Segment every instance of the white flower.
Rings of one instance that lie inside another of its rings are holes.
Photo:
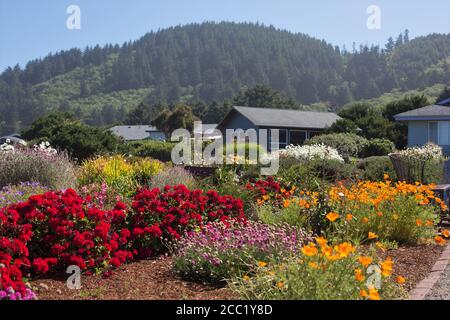
[[[38,145],[34,145],[34,147],[33,147],[35,152],[40,152],[44,153],[48,155],[52,155],[57,154],[57,150],[51,147],[49,142],[47,140],[46,142],[42,142]]]
[[[406,158],[421,160],[439,160],[444,158],[443,151],[441,147],[432,143],[428,143],[422,147],[413,147],[402,150],[398,152],[399,155]]]
[[[10,140],[8,138],[5,143],[1,145],[0,146],[0,152],[13,152],[15,149],[16,148],[12,145]]]
[[[330,147],[323,144],[318,144],[316,145],[311,145],[297,146],[291,145],[282,150],[277,151],[272,153],[271,157],[278,155],[281,158],[294,158],[298,160],[335,160],[340,162],[344,162],[344,160],[335,148]]]

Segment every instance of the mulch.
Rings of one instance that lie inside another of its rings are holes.
[[[225,287],[218,287],[192,282],[185,281],[176,276],[172,271],[172,259],[169,257],[162,257],[157,259],[140,261],[128,264],[120,269],[115,271],[111,277],[105,278],[100,275],[88,276],[82,276],[81,281],[82,288],[79,290],[72,290],[68,289],[64,279],[44,279],[31,282],[32,287],[34,288],[40,300],[222,300],[237,299],[237,296],[229,289]]]
[[[404,286],[407,291],[411,291],[419,282],[428,276],[435,263],[439,258],[445,248],[434,244],[420,244],[422,245],[410,246],[401,246],[396,249],[387,250],[384,252],[379,253],[381,258],[392,257],[394,263],[393,277],[402,276],[407,280]]]
[[[68,290],[64,279],[44,279],[31,282],[40,300],[189,300],[221,300],[238,299],[238,296],[226,287],[217,287],[183,280],[172,272],[172,259],[168,257],[162,257],[152,260],[147,260],[131,263],[114,272],[111,277],[105,278],[100,275],[90,276],[81,276],[82,288],[79,290]],[[441,254],[444,248],[434,245],[423,245],[413,246],[403,246],[396,249],[387,250],[380,253],[381,258],[391,257],[394,261],[394,277],[400,275],[406,278],[405,289],[411,290],[423,279],[427,277],[435,262]]]

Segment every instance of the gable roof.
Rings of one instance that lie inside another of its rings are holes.
[[[129,141],[138,140],[142,140],[149,139],[152,133],[162,133],[157,128],[153,126],[143,125],[136,125],[134,126],[117,126],[110,128],[111,132]]]
[[[450,107],[441,105],[431,105],[428,106],[412,110],[395,115],[394,119],[398,121],[419,120],[450,120]]]
[[[227,116],[218,127],[221,127],[232,112],[237,112],[248,119],[250,121],[256,126],[265,127],[281,127],[294,128],[317,129],[325,129],[341,118],[337,114],[329,112],[324,112],[304,111],[288,109],[260,108],[248,107],[234,106]]]

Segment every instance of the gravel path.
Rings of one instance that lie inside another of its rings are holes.
[[[449,264],[439,279],[430,292],[425,296],[424,300],[450,300],[450,264]]]

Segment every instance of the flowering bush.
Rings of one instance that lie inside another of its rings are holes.
[[[117,202],[123,201],[128,203],[129,199],[118,194],[115,190],[111,188],[105,183],[99,184],[96,183],[87,185],[81,187],[79,194],[84,198],[88,197],[91,199],[90,204],[95,206],[101,209],[108,210],[114,208]]]
[[[188,232],[177,244],[178,250],[174,262],[174,270],[185,277],[211,282],[220,282],[235,276],[241,276],[252,271],[256,261],[279,261],[296,254],[305,243],[311,240],[310,236],[300,229],[285,225],[272,226],[255,222],[249,222],[245,224],[233,224],[228,229],[223,223],[211,223],[207,225],[200,232]]]
[[[391,183],[390,181],[378,182],[365,181],[347,186],[340,184],[332,187],[329,192],[330,206],[336,209],[332,212],[328,212],[325,219],[329,220],[331,227],[330,232],[344,239],[351,239],[368,240],[376,239],[403,242],[416,242],[420,239],[432,236],[435,232],[434,227],[439,215],[439,209],[445,210],[446,206],[440,198],[434,196],[433,185],[409,184],[403,182]]]
[[[5,290],[0,290],[0,301],[3,300],[36,300],[37,298],[35,294],[31,289],[27,288],[26,287],[25,292],[24,294],[18,291],[17,292],[11,288],[9,288]]]
[[[442,147],[432,143],[428,143],[422,147],[411,147],[404,150],[399,151],[398,154],[402,156],[402,157],[418,159],[419,160],[439,160],[443,158],[443,154]]]
[[[292,197],[297,194],[298,189],[294,186],[290,186],[290,185],[280,180],[277,180],[272,176],[267,177],[267,178],[255,181],[253,180],[246,184],[246,189],[252,192],[258,205],[261,205],[267,202],[276,207],[280,207],[283,205],[284,201]]]
[[[113,210],[106,212],[89,205],[89,199],[84,199],[78,196],[72,189],[62,192],[51,192],[41,195],[33,196],[27,201],[0,209],[0,289],[8,292],[12,290],[23,297],[30,296],[23,282],[22,273],[45,274],[53,270],[63,269],[70,265],[77,265],[83,270],[97,271],[104,268],[116,267],[132,258],[132,252],[125,250],[130,234],[124,226],[125,218],[125,205],[118,203]]]
[[[205,193],[201,190],[189,190],[185,186],[181,185],[172,187],[166,186],[162,192],[159,188],[150,189],[142,189],[135,195],[132,205],[133,210],[129,218],[135,249],[137,249],[141,257],[150,256],[164,249],[163,244],[164,240],[170,240],[179,239],[184,232],[202,227],[204,223],[214,221],[220,221],[227,225],[231,221],[245,221],[242,201],[229,196],[220,196],[215,190],[210,190]]]
[[[100,184],[104,183],[122,195],[132,195],[136,188],[145,184],[156,174],[163,170],[163,165],[160,161],[146,158],[137,160],[131,159],[126,159],[121,155],[116,155],[111,157],[102,157],[92,160],[85,161],[82,166],[80,171],[79,180],[80,185]]]
[[[152,188],[159,188],[161,189],[168,185],[170,186],[175,185],[179,185],[181,184],[185,186],[190,189],[194,188],[196,184],[196,181],[192,174],[182,168],[177,166],[178,167],[174,167],[168,168],[154,175],[151,179],[149,185]]]
[[[360,299],[377,300],[404,297],[404,290],[392,280],[393,261],[389,258],[384,261],[379,261],[372,255],[359,255],[357,247],[348,242],[338,243],[332,246],[325,238],[317,238],[316,242],[312,242],[302,248],[301,255],[292,257],[285,261],[279,262],[258,263],[258,271],[254,274],[236,278],[232,281],[232,288],[240,294],[243,299],[262,300],[276,299],[287,300],[355,300]]]
[[[24,147],[18,147],[6,152],[0,150],[0,187],[11,185],[16,185],[22,182],[33,181],[38,182],[52,189],[60,190],[68,188],[72,188],[76,186],[76,176],[75,167],[66,153],[56,153],[48,151],[50,146],[46,146],[44,150],[39,147],[35,149]]]
[[[317,144],[315,145],[309,145],[297,146],[291,145],[286,147],[285,149],[279,150],[275,156],[279,156],[279,158],[293,158],[300,161],[321,160],[333,160],[341,162],[344,162],[344,160],[337,150],[331,147],[327,146],[323,144]]]
[[[37,182],[22,182],[18,185],[12,186],[8,186],[0,189],[0,208],[2,208],[12,204],[25,201],[31,196],[37,194],[41,194],[47,192],[48,188],[43,186]]]

